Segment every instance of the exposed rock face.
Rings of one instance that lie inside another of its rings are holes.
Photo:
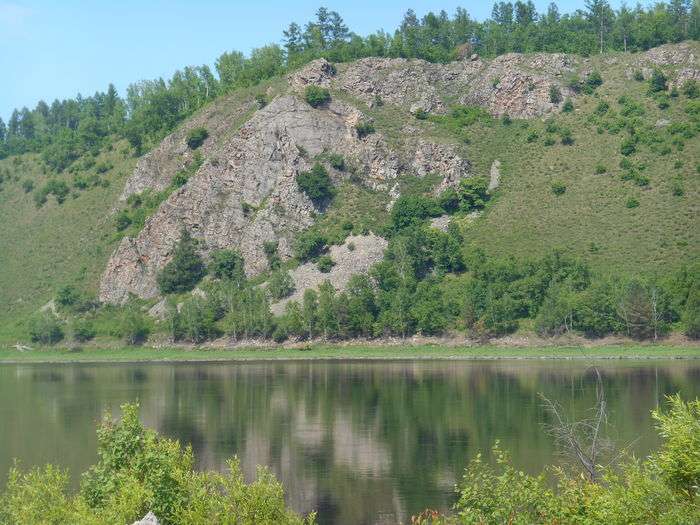
[[[342,246],[332,246],[329,251],[330,256],[336,264],[329,273],[322,273],[312,261],[302,265],[290,272],[294,282],[295,290],[291,296],[271,306],[271,310],[276,316],[284,313],[285,305],[290,301],[301,301],[305,289],[317,289],[327,279],[339,291],[345,290],[352,275],[366,272],[376,263],[382,260],[384,252],[388,244],[386,240],[371,233],[370,235],[348,237]]]
[[[431,173],[438,173],[443,176],[443,180],[436,189],[436,193],[442,192],[446,187],[455,185],[470,169],[470,165],[468,161],[460,157],[453,146],[445,144],[436,144],[423,140],[419,140],[416,146],[413,162],[411,167],[416,174],[420,176],[424,176]]]
[[[186,167],[192,160],[194,153],[186,144],[187,133],[192,129],[199,127],[205,127],[209,133],[208,137],[197,150],[205,157],[209,155],[216,149],[218,140],[229,130],[234,122],[243,118],[247,112],[251,111],[255,105],[254,101],[250,100],[242,102],[235,101],[232,97],[227,97],[209,106],[186,122],[183,126],[168,136],[154,149],[140,158],[132,175],[128,180],[119,200],[125,200],[131,195],[149,189],[160,191],[167,187],[176,173]]]
[[[288,80],[291,87],[298,92],[303,91],[306,86],[312,84],[326,87],[330,86],[332,77],[336,74],[335,67],[325,59],[321,58],[313,61],[309,63],[301,69],[288,76]]]
[[[498,187],[500,183],[500,169],[501,165],[500,161],[496,159],[493,162],[490,169],[490,176],[488,188],[488,193],[493,193]]]
[[[573,71],[577,63],[572,56],[561,54],[544,54],[522,55],[513,53],[501,56],[488,63],[477,58],[443,65],[430,63],[420,60],[369,58],[353,62],[337,75],[334,85],[352,94],[371,106],[378,97],[383,102],[405,106],[412,112],[419,110],[435,113],[445,113],[447,109],[444,100],[446,96],[459,96],[459,103],[486,106],[496,117],[504,114],[520,118],[538,116],[559,109],[559,104],[550,103],[550,87],[555,84],[562,93],[562,99],[576,95],[564,85],[564,75]]]
[[[645,52],[641,57],[640,62],[647,63],[651,63],[658,66],[674,66],[691,65],[696,64],[696,57],[692,46],[686,42],[676,44],[667,44],[653,48]]]
[[[327,151],[341,154],[358,166],[362,183],[377,190],[388,191],[393,187],[400,171],[397,156],[388,149],[380,133],[374,133],[360,140],[354,127],[362,116],[360,112],[344,103],[333,102],[325,109],[314,109],[294,96],[284,96],[276,99],[253,116],[237,134],[222,143],[189,181],[166,200],[135,239],[124,238],[109,261],[101,282],[100,300],[113,303],[125,302],[130,292],[145,299],[159,295],[156,280],[158,272],[170,259],[181,228],[185,228],[200,241],[201,251],[205,258],[214,249],[235,248],[243,255],[247,274],[254,275],[266,269],[267,263],[262,248],[265,241],[277,240],[279,253],[284,258],[291,257],[293,237],[301,230],[313,223],[315,211],[313,204],[297,187],[296,174],[312,166],[314,156]],[[444,162],[462,165],[456,157],[450,157]],[[425,165],[425,172],[435,172],[437,167]],[[337,172],[332,175],[337,179],[351,175]],[[448,175],[453,179],[460,175],[454,170]]]
[[[142,519],[135,522],[131,525],[159,525],[159,521],[155,515],[151,512],[149,511]]]
[[[558,110],[564,99],[575,97],[575,93],[564,84],[564,76],[574,71],[575,60],[567,54],[543,54],[523,55],[511,53],[496,58],[488,66],[472,83],[467,93],[460,97],[460,103],[468,105],[478,105],[486,107],[495,116],[507,115],[519,118],[527,118],[539,116]],[[553,86],[559,89],[562,101],[557,104],[550,102],[550,90]]]

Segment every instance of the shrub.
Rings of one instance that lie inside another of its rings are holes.
[[[538,132],[534,130],[530,132],[527,137],[526,140],[528,143],[532,143],[537,141],[539,137],[539,134],[537,133]]]
[[[650,94],[666,91],[667,87],[667,78],[662,71],[658,69],[654,69],[651,77],[649,81],[649,88],[648,90]]]
[[[626,203],[626,207],[630,209],[637,208],[640,204],[639,200],[633,197],[631,197],[627,199]]]
[[[150,332],[150,324],[141,310],[135,305],[128,305],[122,310],[117,331],[120,337],[122,337],[125,343],[129,345],[140,345],[147,339]]]
[[[295,257],[301,262],[305,262],[311,259],[314,259],[320,255],[325,247],[326,243],[326,239],[321,233],[314,229],[310,229],[300,234],[296,240],[294,248]]]
[[[359,138],[363,138],[375,132],[374,124],[370,121],[359,121],[355,127]]]
[[[311,85],[306,86],[304,96],[307,103],[312,107],[317,108],[326,104],[330,101],[331,97],[329,91],[322,87],[311,84]]]
[[[287,297],[292,294],[295,288],[293,279],[292,278],[288,271],[280,270],[272,273],[269,280],[267,289],[272,299],[279,300]]]
[[[31,341],[36,343],[52,345],[60,341],[64,338],[64,332],[61,324],[58,318],[50,312],[43,312],[32,317],[29,322],[29,333]]]
[[[573,138],[571,130],[567,128],[561,128],[560,133],[561,141],[562,145],[573,145],[574,143],[574,138]]]
[[[556,85],[555,86],[554,84],[550,86],[549,91],[549,99],[551,103],[555,104],[559,104],[562,100],[562,96],[560,88]]]
[[[684,331],[687,336],[693,339],[700,339],[700,279],[695,279],[695,281],[691,284],[683,311],[682,315],[682,319],[684,326]]]
[[[256,104],[259,110],[265,107],[268,103],[267,96],[264,94],[260,93],[255,95],[255,100]]]
[[[567,188],[566,187],[563,183],[559,181],[556,181],[551,184],[551,190],[553,194],[558,196],[563,194],[565,193]]]
[[[586,92],[590,93],[603,84],[603,79],[601,75],[598,71],[594,70],[587,76],[584,87]]]
[[[545,146],[552,146],[557,143],[556,142],[551,136],[549,136],[545,138],[544,143]]]
[[[574,110],[574,106],[572,101],[570,99],[566,99],[562,107],[562,111],[568,113],[572,112]]]
[[[439,204],[433,199],[422,195],[402,195],[396,201],[392,207],[391,212],[391,221],[394,232],[417,224],[428,218],[440,215],[443,211]]]
[[[687,98],[692,99],[698,98],[700,95],[700,88],[698,88],[698,84],[695,80],[689,79],[684,82],[681,89],[683,93]]]
[[[328,160],[329,158],[329,163],[331,167],[339,171],[345,171],[346,167],[345,160],[342,155],[333,153],[329,155]]]
[[[197,245],[197,240],[193,239],[187,230],[183,228],[180,233],[180,238],[175,247],[171,261],[167,263],[158,275],[157,280],[160,291],[164,294],[177,293],[191,290],[203,278],[206,273],[206,268],[201,258],[196,251]]]
[[[203,298],[195,296],[189,298],[183,302],[179,310],[174,308],[171,313],[171,317],[170,322],[172,335],[174,340],[186,340],[195,343],[199,343],[213,337],[217,336],[219,332],[216,327],[216,311],[214,307]]]
[[[486,177],[480,177],[478,176],[461,179],[456,189],[460,202],[459,209],[465,212],[483,208],[490,197],[488,193],[488,181]]]
[[[629,137],[624,139],[620,147],[620,151],[622,155],[628,156],[634,154],[636,151],[636,142],[633,137]]]
[[[196,471],[191,446],[184,447],[177,441],[168,439],[143,426],[139,419],[139,404],[121,405],[121,421],[113,421],[110,413],[105,414],[97,430],[97,463],[81,476],[80,494],[71,495],[69,473],[50,465],[24,472],[16,466],[11,468],[7,484],[0,496],[0,519],[3,523],[24,524],[46,523],[65,524],[129,523],[140,520],[150,509],[163,524],[239,523],[246,524],[314,525],[315,514],[303,518],[286,508],[283,487],[266,468],[259,467],[256,481],[247,484],[237,458],[227,461],[226,473]]]
[[[658,108],[661,109],[666,109],[670,106],[670,102],[668,97],[664,95],[662,97],[661,95],[656,98]]]
[[[202,127],[198,127],[192,129],[188,131],[186,138],[186,143],[190,149],[196,149],[202,145],[209,135],[207,129]]]
[[[512,125],[512,119],[508,114],[504,114],[501,118],[501,121],[502,125],[507,126],[509,126],[511,123]]]
[[[229,249],[223,249],[212,252],[211,257],[211,261],[209,268],[213,276],[219,279],[235,281],[241,283],[245,280],[244,261],[238,251]]]
[[[132,220],[128,211],[126,210],[122,210],[116,215],[115,222],[117,231],[122,231],[128,228],[132,224]]]
[[[423,108],[418,107],[413,113],[414,117],[419,120],[427,120],[429,115],[429,113]]]
[[[644,76],[641,70],[635,70],[633,74],[633,78],[635,81],[642,82],[644,81]]]
[[[602,116],[606,114],[609,111],[610,107],[609,103],[605,101],[600,101],[597,106],[595,110],[595,114]]]
[[[608,171],[607,170],[606,166],[600,163],[598,163],[595,167],[595,174],[604,174]]]
[[[268,266],[271,270],[275,270],[280,266],[281,262],[278,252],[278,241],[264,241],[263,246],[263,250],[265,254],[266,258],[268,262]]]
[[[96,336],[96,331],[92,322],[86,319],[80,319],[80,318],[73,321],[71,328],[72,328],[72,335],[74,340],[80,342],[85,342],[92,339]]]
[[[317,264],[318,269],[323,273],[329,273],[335,264],[335,263],[329,255],[325,255],[320,257],[319,258]]]
[[[299,173],[296,177],[296,181],[299,188],[315,205],[319,206],[324,204],[331,200],[335,193],[331,180],[326,169],[320,163],[315,163],[311,170]]]
[[[26,193],[30,193],[34,188],[34,183],[32,180],[26,179],[24,181],[23,179],[21,186],[24,192]]]

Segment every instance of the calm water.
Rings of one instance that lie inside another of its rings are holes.
[[[497,438],[513,455],[516,465],[533,472],[558,458],[541,426],[545,418],[537,392],[559,400],[570,413],[582,413],[594,400],[592,377],[586,363],[518,361],[468,362],[286,362],[239,364],[58,365],[0,365],[0,472],[6,472],[15,457],[26,466],[54,462],[79,473],[96,459],[95,423],[106,408],[116,413],[121,402],[140,400],[145,424],[194,446],[199,468],[222,469],[229,456],[238,453],[247,476],[253,476],[256,464],[268,465],[285,485],[289,503],[298,511],[318,510],[321,523],[361,523],[410,522],[410,516],[427,507],[447,510],[454,501],[453,488],[467,462],[479,451],[487,451]],[[700,396],[700,361],[610,362],[599,363],[604,379],[615,434],[622,443],[637,439],[634,449],[641,456],[658,444],[648,413],[668,394],[679,391],[688,398]]]

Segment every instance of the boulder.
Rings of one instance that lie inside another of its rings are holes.
[[[135,521],[132,525],[159,525],[159,521],[155,515],[151,512],[150,511],[140,520]]]

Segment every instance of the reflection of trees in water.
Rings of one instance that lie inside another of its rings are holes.
[[[94,424],[105,407],[114,410],[125,401],[141,400],[144,423],[193,445],[201,468],[223,468],[225,459],[237,452],[248,475],[252,477],[256,463],[269,465],[285,485],[291,504],[300,510],[320,509],[322,518],[342,522],[363,523],[371,516],[387,515],[405,521],[417,510],[426,507],[447,508],[452,502],[452,487],[470,458],[478,451],[487,451],[498,437],[520,467],[534,471],[553,459],[552,444],[539,425],[546,419],[537,392],[559,400],[573,416],[592,406],[596,396],[584,363],[492,362],[459,362],[321,363],[304,362],[251,364],[0,367],[0,409],[5,421],[14,421],[15,429],[0,432],[0,450],[28,459],[24,463],[57,461],[79,472],[95,459]],[[601,368],[613,424],[625,442],[635,438],[645,428],[637,448],[642,453],[655,444],[648,412],[664,394],[681,390],[687,395],[698,395],[700,368],[687,362],[668,364],[604,363]],[[0,456],[0,467],[6,472],[11,458]]]

